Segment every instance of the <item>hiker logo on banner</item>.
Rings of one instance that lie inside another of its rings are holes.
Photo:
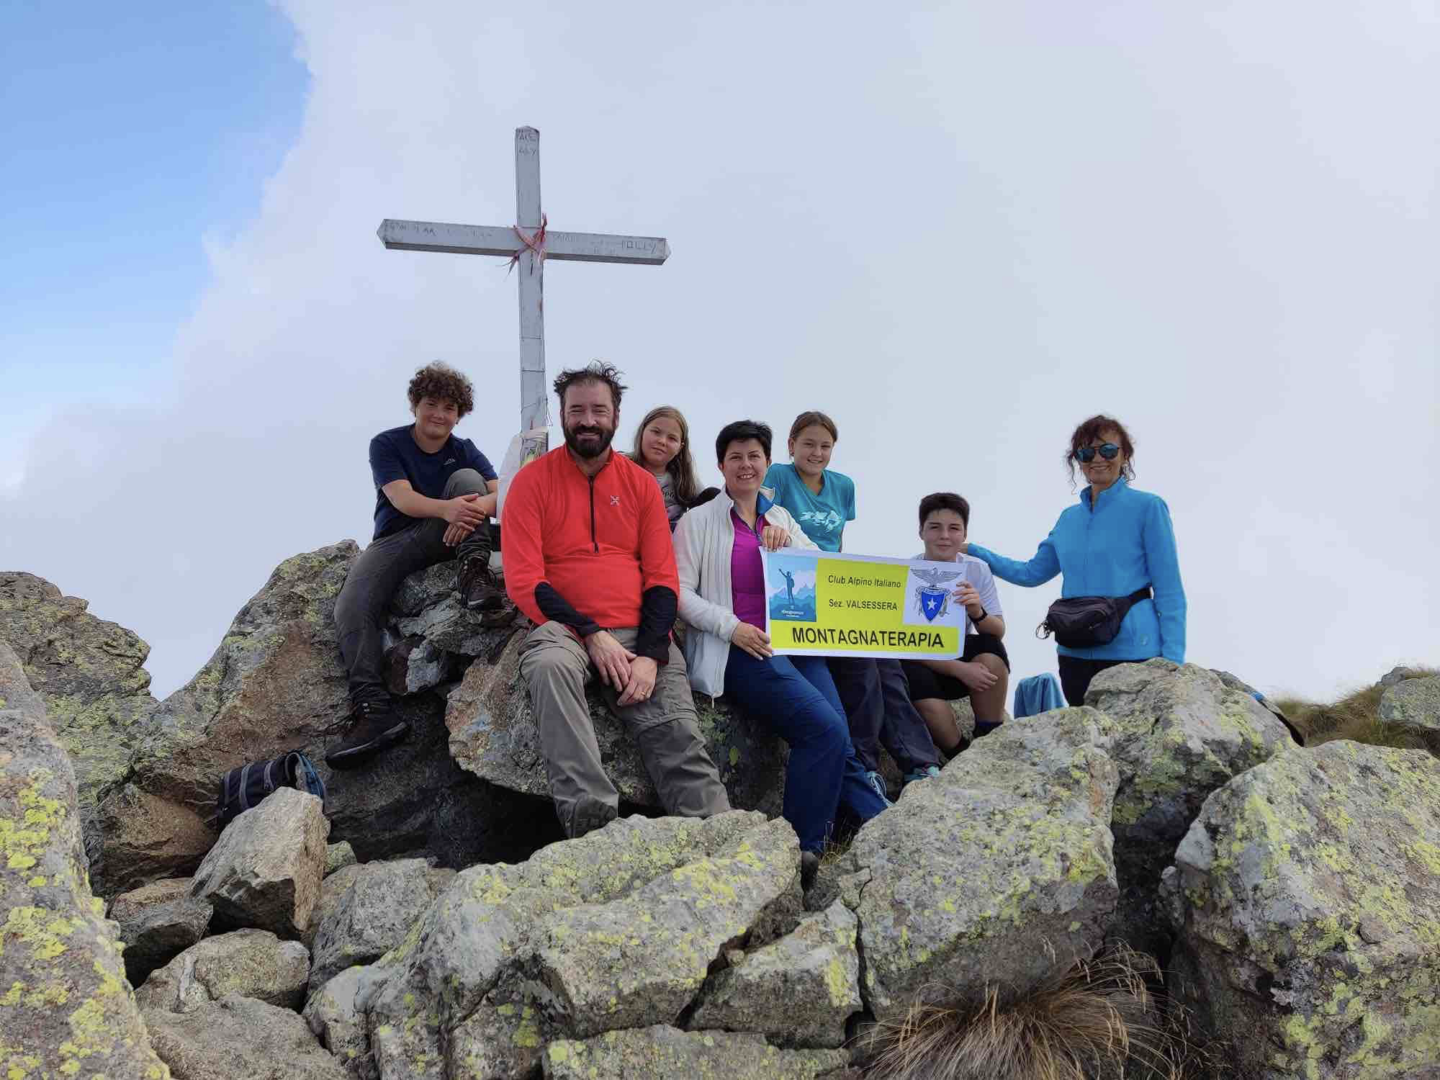
[[[762,552],[765,573],[767,629],[777,655],[860,656],[899,659],[949,659],[960,655],[966,616],[963,606],[952,601],[955,583],[965,572],[951,564],[788,548],[778,552]]]

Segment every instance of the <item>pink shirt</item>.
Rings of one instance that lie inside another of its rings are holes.
[[[756,527],[752,530],[732,507],[731,516],[736,533],[731,557],[732,587],[732,609],[739,619],[763,631],[766,627],[765,586],[761,550],[760,530],[764,528],[764,517],[757,517]]]

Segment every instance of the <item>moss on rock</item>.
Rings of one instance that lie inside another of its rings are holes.
[[[103,905],[91,895],[82,845],[74,773],[62,746],[48,726],[41,697],[30,688],[16,653],[0,641],[0,646],[0,803],[0,894],[6,911],[0,930],[0,1077],[111,1076],[163,1080],[170,1072],[153,1052],[124,973],[117,927],[103,918]]]
[[[1422,1077],[1440,1060],[1440,873],[1430,857],[1440,838],[1440,763],[1422,751],[1387,749],[1338,740],[1313,750],[1292,750],[1246,772],[1212,794],[1176,852],[1176,864],[1165,877],[1166,901],[1180,930],[1172,987],[1221,1038],[1244,1030],[1234,1049],[1245,1075],[1267,1080],[1298,1076],[1313,1080],[1368,1080],[1381,1077]]]

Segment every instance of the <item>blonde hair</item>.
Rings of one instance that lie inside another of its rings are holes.
[[[670,418],[678,424],[681,434],[681,448],[665,468],[672,478],[673,490],[676,501],[687,510],[692,506],[699,490],[699,485],[690,451],[690,438],[688,424],[681,412],[673,406],[661,405],[649,411],[636,429],[632,451],[628,456],[637,464],[646,467],[642,447],[642,438],[645,431],[652,422],[660,418]]]

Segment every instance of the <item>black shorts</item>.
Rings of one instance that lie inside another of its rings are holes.
[[[969,697],[970,691],[958,678],[939,673],[919,661],[903,660],[901,663],[909,683],[909,697],[913,701],[931,698],[951,701]],[[1007,672],[1010,668],[1008,654],[1001,639],[989,634],[976,634],[966,636],[961,660],[968,662],[985,653],[996,655],[1004,662]]]

